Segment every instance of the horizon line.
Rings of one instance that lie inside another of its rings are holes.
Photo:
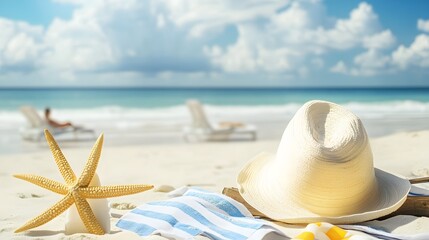
[[[429,89],[429,86],[307,86],[247,86],[222,86],[218,87],[200,86],[184,86],[180,87],[162,86],[43,86],[39,87],[35,86],[21,86],[1,87],[0,85],[0,90],[318,90],[322,89],[327,90],[347,90],[354,89],[359,90],[382,89],[393,89]]]

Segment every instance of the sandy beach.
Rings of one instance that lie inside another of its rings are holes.
[[[198,187],[217,192],[221,192],[223,188],[236,186],[236,175],[244,164],[259,152],[268,152],[275,153],[279,142],[273,139],[248,142],[184,143],[156,144],[147,144],[123,146],[104,146],[98,170],[102,184],[106,185],[125,184],[153,184],[156,188],[163,185],[167,185],[177,188],[185,185]],[[114,226],[120,216],[129,210],[111,209],[111,234],[100,236],[85,234],[64,235],[64,214],[44,225],[24,233],[14,234],[13,231],[28,220],[36,216],[60,199],[59,195],[12,177],[13,173],[30,173],[44,176],[62,182],[61,176],[47,147],[36,152],[5,154],[0,155],[1,168],[0,173],[1,194],[0,223],[0,239],[142,239],[133,233],[122,232]],[[404,132],[371,139],[375,166],[407,178],[429,175],[429,149],[426,144],[429,140],[429,131],[419,131],[415,132]],[[429,218],[408,216],[400,216],[380,222],[372,223],[390,232],[404,234],[429,233]],[[149,201],[158,200],[168,198],[166,193],[151,190],[139,194],[109,199],[110,204],[130,203],[134,205],[139,205]],[[91,147],[66,148],[62,150],[75,172],[79,173],[86,161]],[[287,235],[292,236],[300,231],[303,227],[280,227]],[[421,184],[422,187],[429,188],[429,184]],[[109,135],[104,136],[108,141]],[[161,237],[152,237],[153,240]]]

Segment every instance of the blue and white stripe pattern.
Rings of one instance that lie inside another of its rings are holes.
[[[240,203],[224,195],[210,192],[194,188],[187,188],[181,191],[181,196],[163,201],[152,202],[142,205],[126,214],[119,220],[116,226],[122,229],[132,231],[141,236],[146,236],[157,234],[168,238],[179,239],[192,239],[199,234],[213,239],[232,239],[236,240],[253,239],[262,239],[268,234],[273,234],[277,235],[277,239],[288,239],[280,231],[269,225],[263,220],[255,219],[247,209]]]
[[[429,189],[422,188],[412,185],[409,193],[408,196],[429,196]]]

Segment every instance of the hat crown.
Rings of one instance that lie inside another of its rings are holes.
[[[366,132],[359,118],[345,108],[333,103],[322,101],[310,101],[301,107],[287,126],[279,146],[274,164],[278,167],[282,167],[290,178],[285,178],[285,186],[290,189],[294,199],[308,209],[318,214],[329,216],[348,214],[356,210],[371,201],[370,197],[375,197],[377,191],[373,166],[372,154]]]

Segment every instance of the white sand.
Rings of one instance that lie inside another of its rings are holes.
[[[236,186],[235,178],[240,169],[247,161],[260,152],[265,151],[275,153],[279,141],[258,141],[256,142],[245,142],[148,145],[121,147],[107,147],[103,150],[98,170],[102,185],[128,184],[139,183],[179,187],[185,185],[193,185],[219,192],[226,186]],[[49,207],[61,198],[61,196],[21,180],[11,177],[15,173],[29,173],[44,176],[58,181],[63,182],[50,152],[47,148],[35,153],[0,155],[0,220],[0,239],[26,239],[30,238],[47,239],[142,239],[135,234],[122,232],[114,226],[120,216],[129,210],[122,210],[112,209],[112,233],[102,236],[84,234],[64,235],[64,214],[44,225],[26,232],[14,235],[13,230],[17,228]],[[429,175],[429,130],[410,133],[401,133],[376,139],[372,139],[371,144],[374,155],[375,166],[407,177]],[[377,221],[372,224],[391,232],[403,234],[412,234],[420,232],[429,232],[429,219],[409,216],[399,216],[381,222]],[[148,201],[165,199],[167,194],[159,192],[149,191],[143,193],[110,199],[110,203],[130,203],[138,205]],[[90,150],[90,147],[77,149],[63,149],[64,154],[78,176],[86,161]],[[293,235],[300,231],[300,228],[281,228],[287,233]],[[164,239],[156,236],[150,239]]]

